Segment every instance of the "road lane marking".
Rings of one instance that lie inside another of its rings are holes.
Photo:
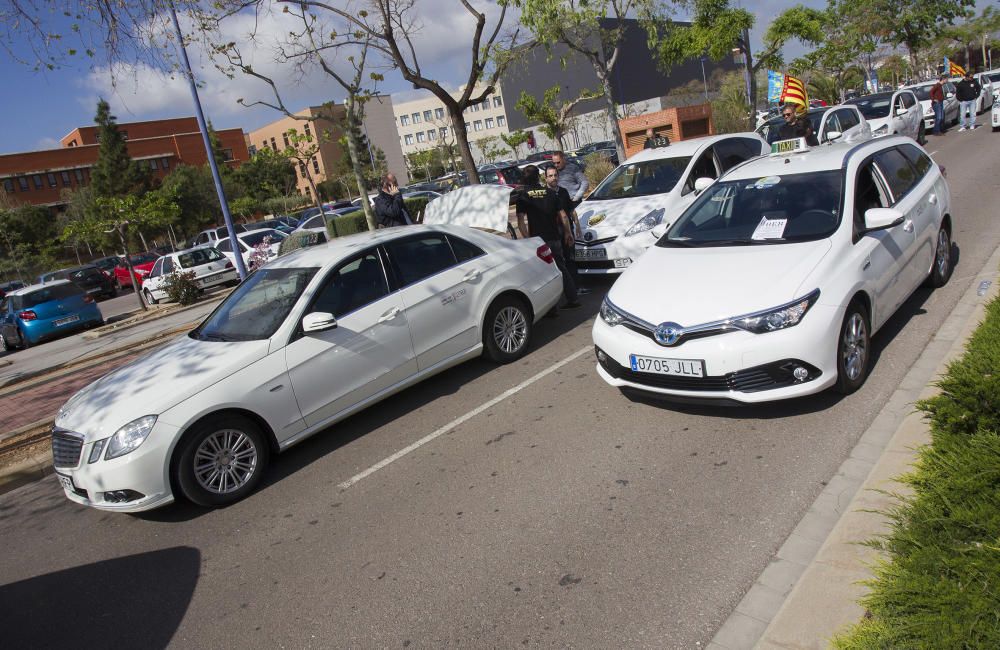
[[[346,489],[397,460],[401,458],[472,418],[503,401],[592,350],[592,346],[586,346],[553,365],[452,421],[347,480],[337,486],[342,490]]]

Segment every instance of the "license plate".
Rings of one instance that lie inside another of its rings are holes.
[[[579,260],[602,259],[607,259],[607,252],[604,248],[595,249],[575,248],[575,259]]]
[[[640,372],[676,376],[705,377],[704,360],[659,358],[642,356],[631,354],[630,359],[631,369],[635,372]]]
[[[62,474],[56,473],[57,478],[64,489],[70,491],[74,491],[75,487],[71,477]]]
[[[59,326],[79,321],[80,319],[78,315],[73,315],[68,317],[60,319],[54,321],[54,325]]]

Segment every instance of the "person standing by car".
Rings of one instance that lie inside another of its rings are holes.
[[[796,105],[792,104],[786,104],[781,112],[785,122],[779,129],[779,139],[786,139],[805,138],[808,146],[818,146],[818,140],[814,132],[808,117],[804,114],[798,114],[796,110]]]
[[[559,202],[567,216],[566,222],[560,221],[560,225],[567,222],[573,231],[567,233],[561,229],[562,240],[569,241],[568,250],[564,252],[564,260],[573,280],[578,295],[588,295],[592,290],[580,286],[578,270],[575,262],[574,253],[573,239],[582,239],[582,229],[578,220],[573,212],[572,201],[566,189],[559,185],[560,174],[555,167],[550,167],[545,170],[545,186],[551,192],[557,192]]]
[[[555,262],[562,275],[564,296],[566,300],[565,308],[579,308],[581,304],[577,298],[577,289],[573,275],[567,267],[564,251],[564,245],[572,252],[574,243],[568,217],[557,189],[540,185],[538,169],[532,164],[524,169],[523,179],[524,189],[516,199],[516,210],[519,230],[522,237],[540,237],[549,246]],[[558,179],[558,172],[553,168],[550,169]]]
[[[411,225],[413,221],[406,208],[395,174],[389,173],[382,177],[381,187],[374,201],[375,218],[377,227],[382,228],[398,226]]]
[[[932,135],[941,135],[943,131],[945,117],[944,116],[944,102],[945,98],[944,91],[944,83],[947,79],[947,75],[940,75],[937,81],[930,89],[929,94],[934,115],[934,125],[932,131]]]
[[[573,217],[572,212],[583,200],[589,187],[589,183],[583,170],[578,164],[568,161],[564,152],[557,151],[552,154],[552,162],[558,172],[559,179],[558,184],[567,191],[572,202],[571,211],[566,212],[568,216]]]
[[[963,79],[956,84],[956,96],[960,103],[960,125],[959,132],[969,130],[975,129],[977,125],[975,121],[976,113],[975,106],[981,92],[981,88],[978,83],[974,79],[970,71],[966,71]]]

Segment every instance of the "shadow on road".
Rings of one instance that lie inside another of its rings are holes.
[[[107,560],[68,569],[0,586],[0,609],[7,624],[3,631],[3,646],[10,648],[165,648],[176,632],[190,603],[200,573],[201,553],[196,549],[182,546]]]

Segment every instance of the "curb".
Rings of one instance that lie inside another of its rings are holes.
[[[897,504],[891,494],[905,491],[893,478],[905,472],[916,458],[916,448],[929,440],[929,431],[921,414],[913,410],[916,401],[937,391],[933,383],[951,361],[962,353],[969,337],[981,321],[987,302],[1000,291],[997,281],[1000,256],[999,247],[973,278],[957,304],[852,451],[707,646],[707,650],[780,649],[819,649],[829,647],[830,638],[865,615],[857,600],[866,593],[861,581],[871,578],[870,566],[879,555],[861,543],[888,530],[888,520],[879,513]],[[993,287],[983,295],[978,295],[980,280],[993,280]]]
[[[49,434],[53,423],[51,419],[43,419],[4,435],[7,442],[16,437],[21,439],[0,449],[0,458],[8,454],[15,453],[19,448],[40,445],[44,447],[28,456],[12,463],[1,462],[0,471],[0,495],[4,494],[24,485],[34,482],[54,472],[52,464],[51,447],[49,443]]]

